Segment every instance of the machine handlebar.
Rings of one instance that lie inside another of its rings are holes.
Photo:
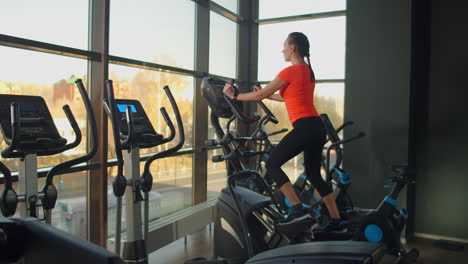
[[[277,124],[279,123],[278,119],[276,117],[265,104],[261,101],[257,101],[257,104],[261,107],[268,117],[268,121],[273,122],[271,123]],[[259,82],[256,82],[255,85],[259,87],[261,87]]]
[[[179,134],[179,141],[177,145],[167,150],[157,153],[150,157],[145,163],[143,172],[141,177],[142,185],[142,190],[147,193],[152,189],[153,182],[152,177],[150,170],[151,163],[155,160],[166,157],[178,151],[183,145],[185,141],[185,134],[182,119],[176,102],[170,90],[169,86],[165,85],[163,88],[168,98],[175,115]],[[167,113],[165,109],[160,109],[171,131],[170,136],[162,140],[165,143],[170,142],[175,136],[175,130],[174,126]]]
[[[124,195],[126,187],[127,180],[123,174],[123,163],[122,147],[120,137],[120,132],[115,99],[112,80],[106,80],[105,83],[107,90],[107,100],[104,101],[105,108],[111,121],[112,129],[114,136],[115,152],[117,160],[117,174],[113,182],[113,192],[116,197],[120,197]]]
[[[260,118],[260,116],[256,113],[251,117],[250,118],[244,115],[243,111],[240,109],[238,109],[238,105],[233,103],[231,99],[226,95],[224,93],[224,98],[232,110],[234,114],[238,119],[247,124],[250,124],[255,122],[259,120]],[[231,82],[230,82],[233,87],[233,88],[238,94],[238,90],[237,87],[233,84],[235,84],[235,80],[231,80]]]
[[[88,122],[88,127],[90,131],[90,137],[91,147],[88,153],[82,156],[59,164],[53,167],[48,173],[46,177],[46,182],[41,191],[45,197],[43,207],[44,205],[44,209],[53,209],[55,205],[57,197],[57,193],[53,184],[53,177],[58,174],[62,171],[80,163],[87,162],[96,154],[98,146],[97,127],[96,121],[94,113],[89,96],[80,78],[75,82],[77,86],[86,109]],[[76,129],[79,131],[79,127],[70,110],[69,112],[71,120],[75,120]],[[69,144],[72,145],[76,144],[76,142]],[[67,146],[63,147],[66,148]]]

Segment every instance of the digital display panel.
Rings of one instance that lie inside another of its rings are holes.
[[[136,113],[137,111],[134,105],[128,104],[117,104],[117,109],[118,107],[119,112],[123,113],[127,112],[126,111],[127,106],[130,106],[132,113]]]
[[[35,104],[30,102],[20,102],[19,104],[19,108],[21,112],[24,111],[30,112],[34,112],[37,111]]]

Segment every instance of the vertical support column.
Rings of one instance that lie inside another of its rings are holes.
[[[38,191],[37,174],[37,154],[29,154],[24,157],[24,159],[20,159],[19,164],[19,174],[20,195],[25,195],[25,201],[20,203],[19,202],[19,207],[20,217],[29,217],[30,215],[29,201],[27,200],[32,196],[37,196]],[[37,214],[37,207],[36,209],[36,216]]]
[[[419,146],[425,146],[427,142],[427,128],[429,112],[429,94],[428,87],[430,87],[431,37],[431,1],[413,0],[411,2],[411,63],[409,128],[408,164],[410,168],[420,169],[421,158],[418,154]],[[406,198],[407,210],[414,216],[409,218],[405,230],[405,236],[407,240],[412,238],[415,228],[416,202],[417,197],[415,185],[407,185],[407,200]],[[416,175],[422,175],[421,171],[417,171]]]
[[[238,56],[237,65],[238,79],[242,80],[238,86],[241,92],[250,92],[252,88],[252,84],[257,80],[258,66],[258,29],[259,27],[257,22],[259,14],[259,5],[258,0],[239,0],[239,15],[242,19],[238,27]],[[241,135],[249,135],[254,132],[256,124],[248,125],[237,122],[237,129]],[[252,113],[257,111],[257,104],[253,102],[248,103],[244,103],[244,111],[247,113]],[[248,166],[250,167],[255,159],[249,159]]]
[[[142,226],[141,203],[135,199],[135,194],[136,195],[134,186],[137,180],[139,182],[140,174],[140,163],[139,148],[133,148],[130,152],[126,150],[123,151],[124,163],[124,174],[129,182],[125,191],[125,196],[126,204],[125,208],[126,212],[126,227],[127,241],[130,242],[142,239]]]
[[[127,186],[125,192],[125,197],[126,203],[125,207],[126,215],[126,234],[127,238],[124,244],[123,242],[122,259],[127,263],[147,263],[147,257],[146,244],[143,240],[142,215],[142,203],[137,199],[137,195],[141,194],[136,192],[139,191],[136,187],[140,178],[140,159],[139,148],[137,147],[130,150],[132,151],[123,150],[124,165],[124,173],[127,177]]]
[[[209,67],[209,35],[210,13],[209,9],[206,4],[196,3],[195,12],[196,12],[195,19],[195,71],[198,72],[208,73]],[[208,129],[208,107],[201,93],[201,76],[197,76],[195,79],[194,90],[193,129],[194,133],[193,138],[193,147],[198,150],[204,146],[207,139]],[[192,199],[193,205],[206,201],[207,197],[207,152],[195,151],[193,155],[192,185],[193,185]]]
[[[259,7],[258,0],[239,0],[239,15],[242,19],[239,25],[238,32],[238,58],[237,65],[238,79],[249,82],[248,84],[244,82],[239,84],[241,91],[246,92],[251,90],[251,83],[257,80],[258,62],[258,38],[259,26],[257,21],[259,16]]]
[[[88,240],[102,247],[106,247],[107,229],[107,135],[108,131],[107,126],[107,118],[103,106],[103,99],[105,96],[104,81],[108,78],[108,57],[109,35],[109,0],[89,0],[89,42],[88,46],[89,50],[100,54],[99,60],[92,59],[88,63],[88,90],[90,94],[92,106],[96,115],[96,119],[98,130],[99,147],[97,153],[90,162],[100,164],[99,168],[89,171],[87,178],[87,220]]]

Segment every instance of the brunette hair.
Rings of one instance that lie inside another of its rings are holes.
[[[288,40],[289,44],[295,44],[297,48],[299,53],[301,57],[306,57],[309,67],[311,74],[311,81],[315,81],[315,75],[313,70],[312,69],[310,61],[310,54],[309,49],[310,51],[310,45],[307,36],[300,32],[293,32],[288,35]]]

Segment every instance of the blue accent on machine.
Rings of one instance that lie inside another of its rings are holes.
[[[376,243],[382,241],[383,236],[383,232],[381,228],[377,225],[373,224],[367,225],[364,231],[365,237],[368,241]]]
[[[389,196],[386,196],[384,200],[386,202],[394,206],[398,205],[397,204],[397,201],[393,199]]]
[[[345,184],[350,184],[352,181],[350,175],[350,173],[346,173],[346,172],[338,168],[334,167],[333,169],[339,176],[339,180],[342,184],[347,185]]]
[[[315,214],[317,217],[321,215],[320,209],[318,206],[315,210]]]
[[[285,197],[284,200],[284,204],[289,208],[293,207],[292,206],[292,205],[287,197]]]
[[[400,214],[404,219],[408,219],[408,213],[406,209],[405,208],[401,208],[400,210]]]

